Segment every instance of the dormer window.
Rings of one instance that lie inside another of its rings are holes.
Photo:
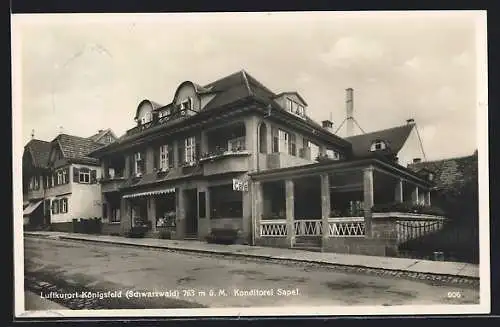
[[[142,118],[141,119],[141,124],[145,124],[151,122],[152,120],[152,113],[150,112],[146,112]]]
[[[378,151],[386,149],[386,142],[385,142],[381,140],[377,140],[372,143],[370,151],[375,152],[373,151]]]
[[[159,112],[159,118],[168,117],[170,114],[170,110],[168,109],[166,109]]]
[[[286,98],[286,110],[296,115],[303,117],[305,114],[305,110],[304,106],[296,102],[289,98]]]
[[[180,103],[180,110],[192,110],[192,98],[190,97],[184,100]]]
[[[340,153],[337,151],[329,149],[326,150],[326,155],[329,159],[338,160],[340,159]]]
[[[429,172],[427,178],[428,176],[428,180],[430,181],[433,181],[434,179],[434,174],[431,172]]]

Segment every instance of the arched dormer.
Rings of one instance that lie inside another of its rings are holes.
[[[140,102],[136,110],[136,114],[134,118],[134,120],[138,122],[141,125],[149,122],[152,121],[153,117],[153,112],[159,108],[163,106],[155,102],[145,99]]]
[[[372,141],[370,149],[371,152],[380,151],[382,151],[388,148],[388,146],[387,142],[383,140],[378,139],[373,141]]]

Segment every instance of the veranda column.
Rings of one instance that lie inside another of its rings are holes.
[[[319,177],[321,177],[321,197],[322,219],[322,245],[328,241],[329,235],[329,227],[328,220],[330,213],[330,191],[329,174],[323,174]]]
[[[412,191],[411,198],[412,196],[412,203],[414,204],[418,204],[419,198],[419,187],[417,186],[416,185]]]
[[[104,157],[101,164],[102,172],[102,176],[104,179],[109,178],[109,159],[105,158]]]
[[[363,176],[364,198],[364,207],[365,233],[366,237],[372,237],[372,209],[374,202],[374,196],[373,173],[373,167],[368,167],[363,170]]]
[[[179,161],[180,161],[179,157],[179,153],[178,149],[179,145],[179,141],[175,140],[173,142],[173,163],[174,167],[178,167],[179,165]]]
[[[121,198],[120,203],[120,227],[122,234],[128,232],[131,228],[132,224],[131,220],[131,216],[129,200],[125,198]]]
[[[431,194],[430,190],[427,190],[425,193],[425,205],[427,206],[431,206]]]
[[[404,202],[403,195],[403,181],[402,179],[398,179],[395,190],[395,202],[400,203]]]
[[[154,196],[150,196],[147,201],[148,201],[148,211],[147,209],[148,217],[148,221],[152,222],[151,223],[151,230],[152,232],[156,232],[156,201]]]
[[[253,220],[254,224],[253,228],[254,238],[254,243],[258,243],[258,241],[260,238],[260,223],[263,212],[263,204],[262,185],[260,181],[256,181],[253,185],[254,197],[254,209]]]
[[[286,180],[285,183],[286,205],[286,215],[287,237],[287,244],[289,247],[293,246],[295,238],[294,221],[294,185],[293,180]]]
[[[184,190],[181,188],[176,188],[176,239],[182,239],[184,238],[185,228],[185,211],[186,213],[185,207]]]

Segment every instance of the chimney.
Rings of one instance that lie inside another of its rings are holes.
[[[103,129],[99,129],[98,132],[99,133],[103,132]]]
[[[346,91],[346,123],[347,137],[353,136],[354,123],[353,118],[353,89],[351,88],[347,88]]]
[[[407,119],[406,122],[408,125],[413,124],[415,124],[415,122],[413,118],[409,118],[411,119]]]
[[[323,120],[322,123],[322,127],[330,132],[334,133],[333,132],[333,122],[330,120]]]
[[[413,161],[413,163],[420,163],[421,162],[421,158],[414,158]]]
[[[32,128],[31,139],[34,139],[35,137],[35,130],[33,129]]]

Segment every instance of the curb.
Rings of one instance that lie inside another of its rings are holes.
[[[420,272],[408,270],[379,268],[363,265],[356,265],[337,263],[333,263],[303,259],[285,258],[273,256],[242,253],[238,253],[227,251],[218,251],[199,249],[188,249],[157,245],[139,244],[133,244],[125,242],[104,240],[92,240],[70,236],[54,236],[31,234],[26,235],[44,238],[66,240],[73,240],[92,243],[99,243],[130,247],[145,248],[182,253],[189,253],[208,254],[216,256],[250,259],[259,261],[264,260],[268,262],[283,264],[300,264],[310,266],[336,269],[345,272],[365,273],[381,276],[399,277],[414,280],[420,280],[435,281],[456,284],[463,284],[476,286],[479,285],[479,277],[438,273],[432,272]]]

